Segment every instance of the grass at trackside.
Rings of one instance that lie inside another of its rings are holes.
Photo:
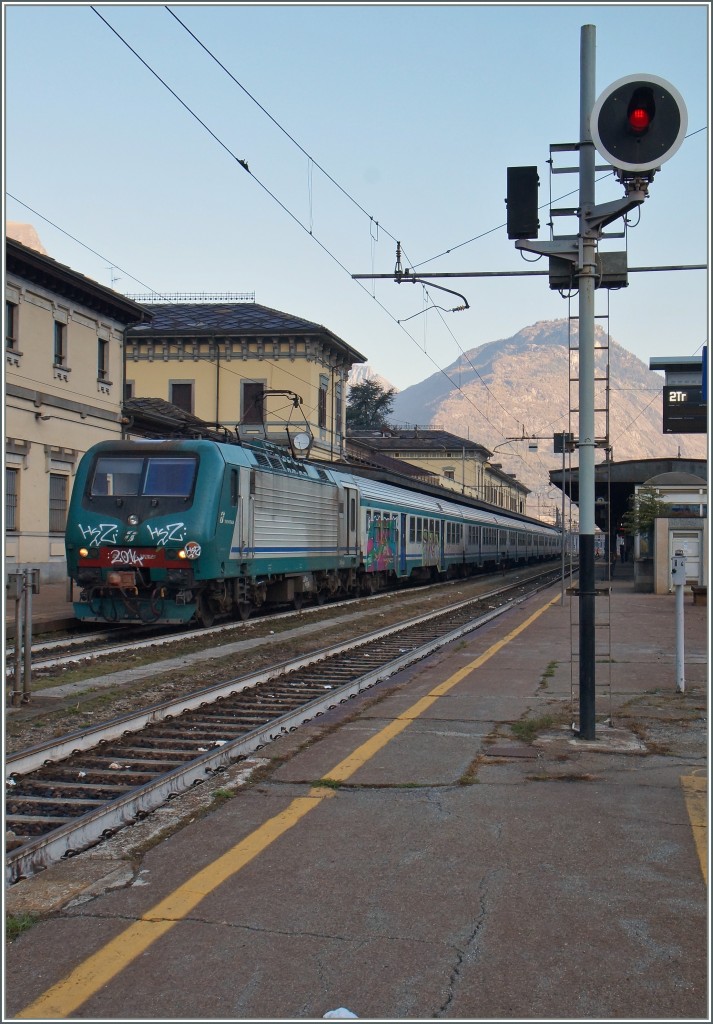
[[[6,941],[11,941],[33,926],[39,918],[35,915],[30,913],[23,913],[21,914],[8,914],[6,917]]]

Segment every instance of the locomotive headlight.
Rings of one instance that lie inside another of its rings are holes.
[[[83,547],[79,549],[79,556],[83,558],[84,558],[88,557],[89,553],[88,549],[84,547]]]
[[[184,560],[185,560],[187,556],[185,551],[186,550],[183,549],[179,550],[177,554],[179,559]]]
[[[138,525],[139,521],[139,517],[135,514],[129,515],[127,520],[130,525],[134,526]]]

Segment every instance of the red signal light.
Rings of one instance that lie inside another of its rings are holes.
[[[635,106],[630,112],[628,118],[631,129],[636,132],[644,132],[649,126],[651,119],[649,111],[642,106]]]

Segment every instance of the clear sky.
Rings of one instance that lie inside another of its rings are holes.
[[[6,220],[32,223],[51,257],[121,292],[255,292],[256,302],[321,323],[367,357],[372,366],[400,390],[421,380],[483,342],[504,338],[539,320],[563,318],[576,311],[540,277],[436,281],[465,295],[471,309],[461,312],[423,311],[425,305],[455,306],[459,298],[415,284],[352,281],[353,273],[393,273],[397,238],[404,248],[403,265],[431,272],[546,270],[546,260],[526,265],[505,231],[506,167],[535,164],[540,170],[541,238],[549,238],[548,206],[575,206],[577,175],[549,175],[549,144],[578,141],[580,27],[596,25],[596,93],[625,74],[650,73],[669,80],[685,98],[689,119],[687,140],[655,178],[648,199],[623,238],[604,243],[603,250],[628,249],[629,267],[708,262],[708,184],[709,4],[330,4],[100,5],[4,3],[5,121]],[[696,354],[708,337],[708,272],[631,273],[628,289],[599,296],[597,313],[609,312],[611,337],[640,357]],[[610,174],[598,173],[597,202],[608,202],[624,194]],[[129,46],[175,91],[185,108],[131,51]],[[574,155],[557,154],[555,167],[574,162]]]

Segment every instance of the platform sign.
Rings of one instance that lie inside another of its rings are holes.
[[[706,405],[702,395],[702,386],[674,385],[666,385],[663,389],[663,433],[667,434],[698,433],[707,433],[707,426]]]

